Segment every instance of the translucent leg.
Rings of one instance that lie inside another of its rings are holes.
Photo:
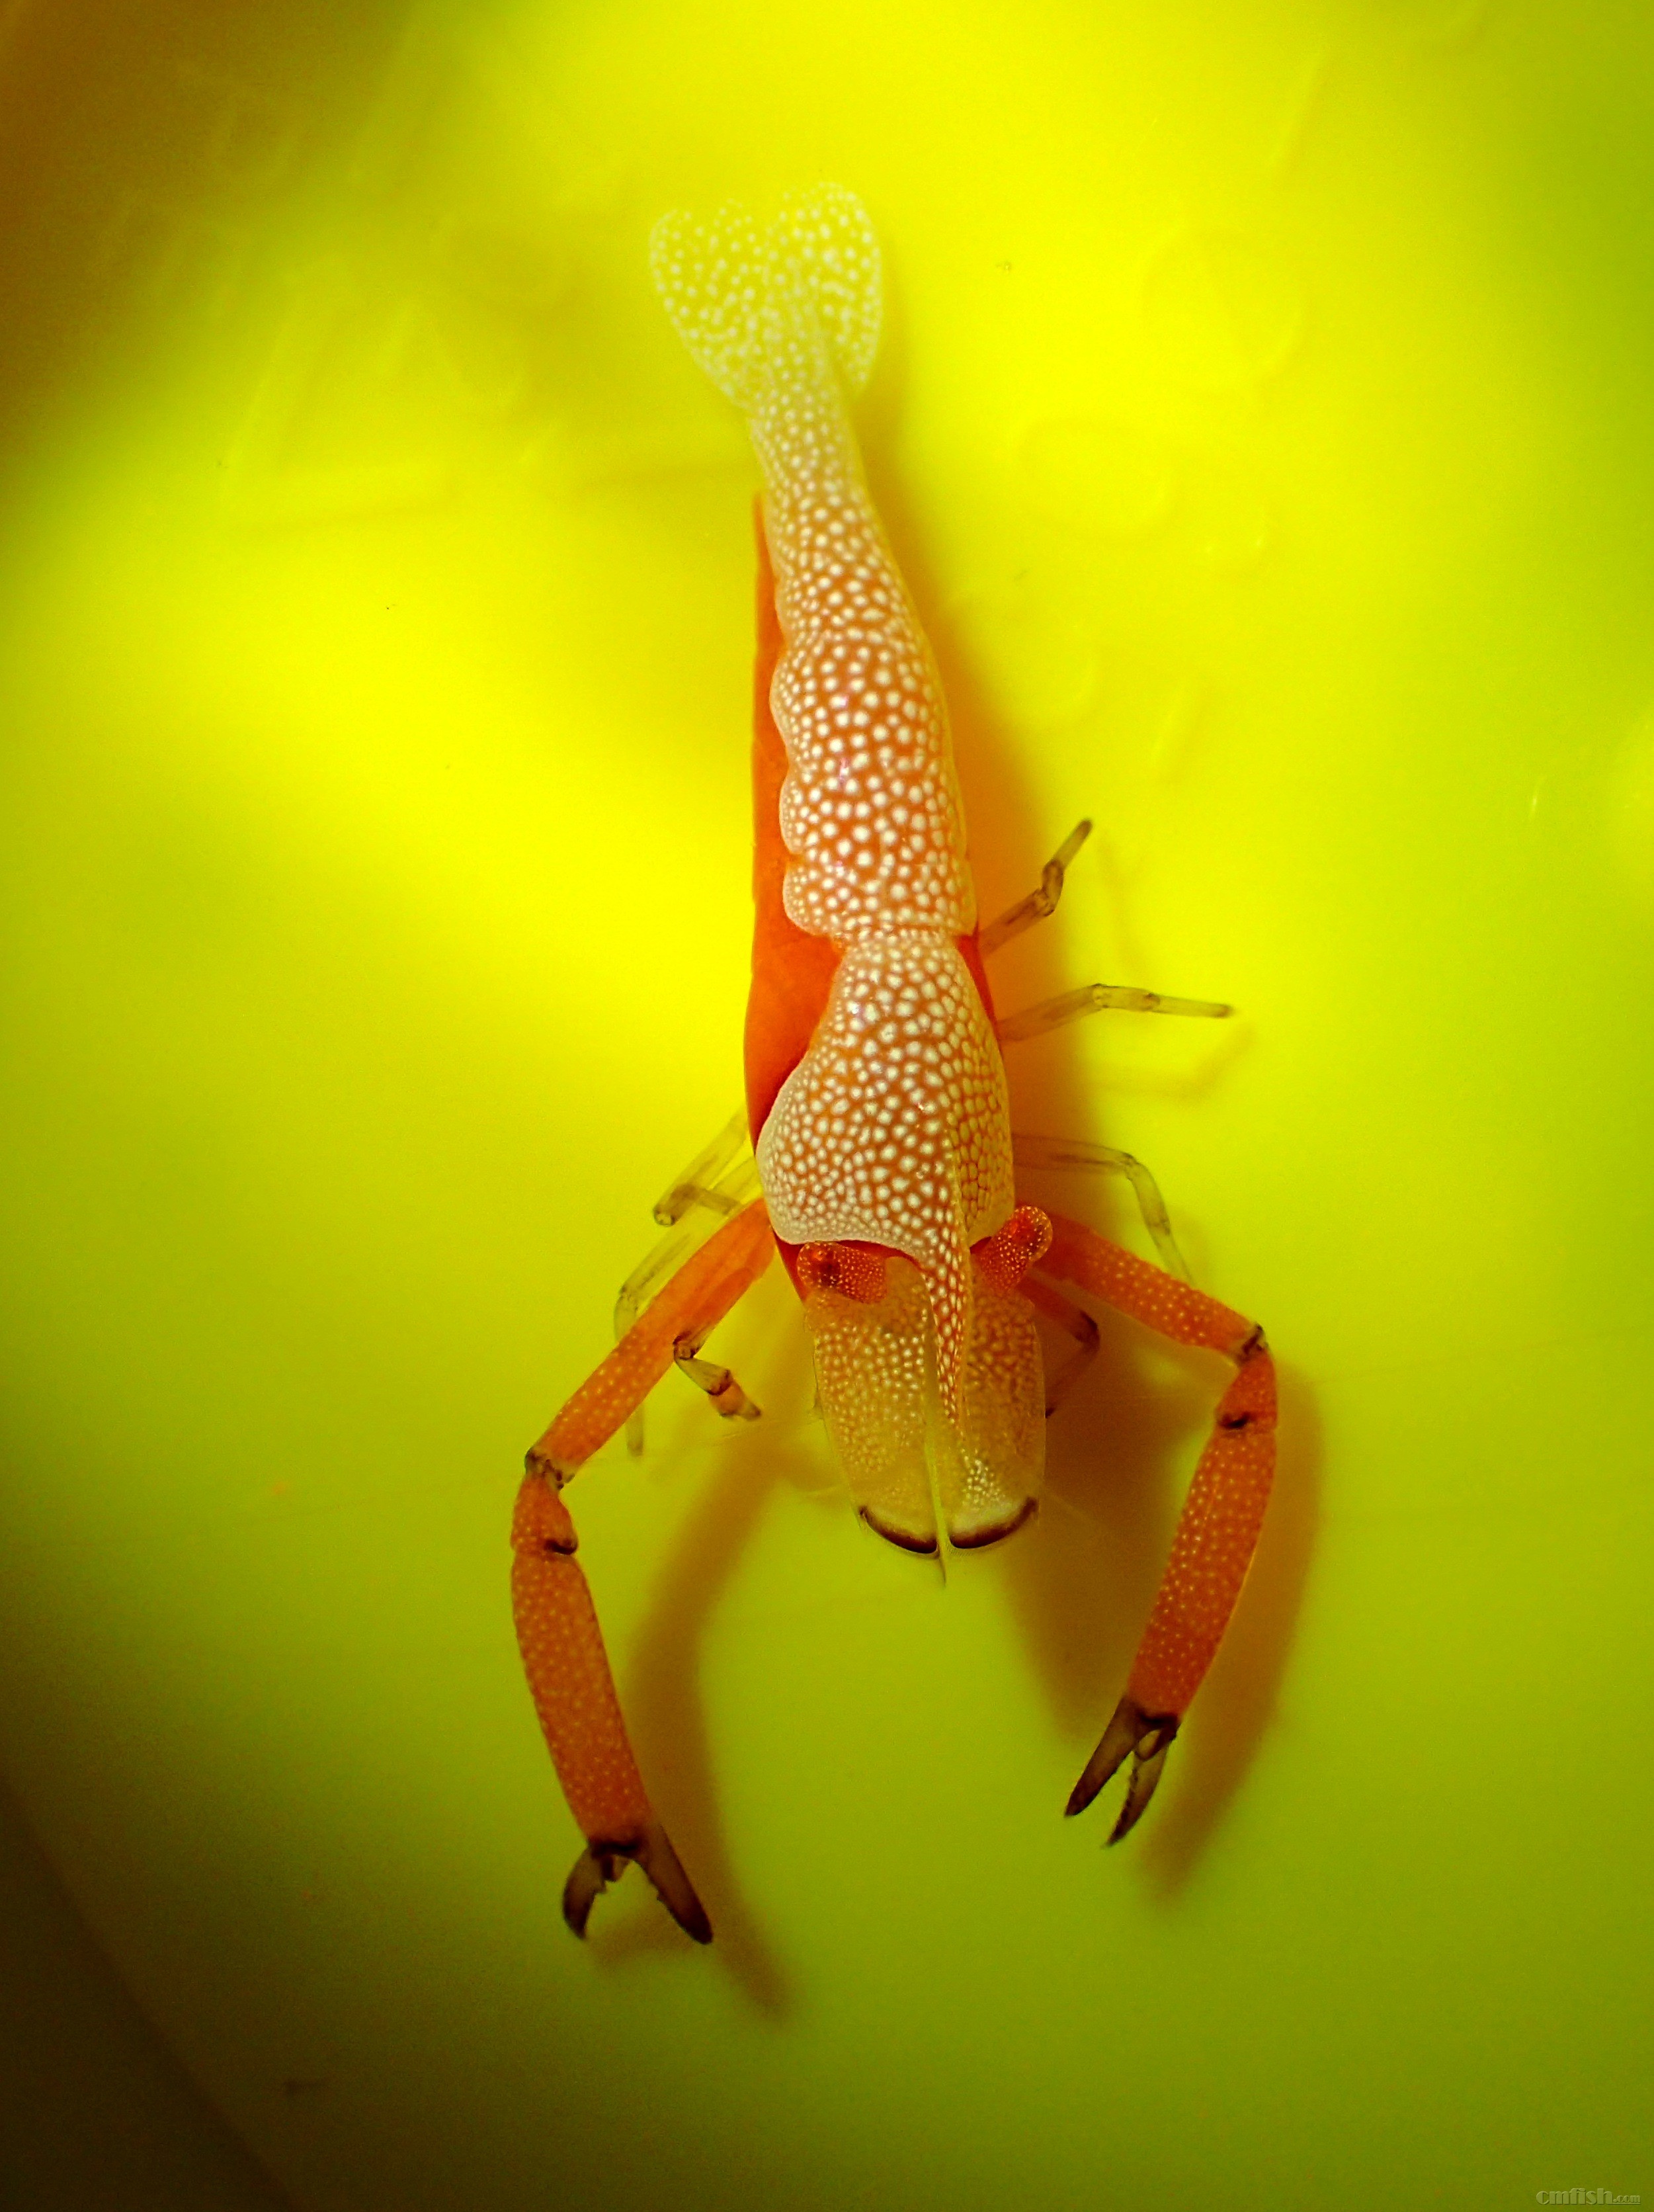
[[[694,1206],[705,1206],[727,1218],[741,1210],[748,1199],[732,1195],[724,1180],[749,1152],[745,1110],[737,1110],[716,1137],[682,1171],[653,1206],[653,1218],[663,1229],[673,1226]]]
[[[1067,993],[999,1021],[996,1026],[1001,1045],[1032,1038],[1092,1012],[1109,1009],[1215,1018],[1228,1018],[1234,1010],[1228,1004],[1178,998],[1142,988],[1100,983]],[[1081,821],[1043,868],[1040,886],[978,932],[978,951],[986,958],[1035,923],[1056,912],[1067,872],[1093,829],[1089,819]]]
[[[697,1356],[707,1331],[700,1329],[681,1335],[676,1341],[673,1358],[680,1373],[705,1393],[713,1410],[724,1418],[754,1421],[760,1418],[761,1408],[745,1394],[729,1368],[700,1359]]]
[[[1143,1223],[1167,1271],[1186,1284],[1192,1279],[1174,1238],[1168,1214],[1153,1175],[1142,1162],[1125,1152],[1080,1140],[1012,1133],[1013,1158],[1017,1168],[1122,1174],[1132,1186]]]
[[[1032,1273],[1020,1285],[1023,1296],[1073,1339],[1075,1346],[1060,1369],[1046,1374],[1045,1386],[1045,1413],[1050,1419],[1081,1376],[1099,1348],[1100,1334],[1096,1323],[1086,1310]]]
[[[1061,994],[996,1022],[996,1033],[1002,1046],[1031,1039],[1095,1012],[1112,1009],[1208,1018],[1227,1018],[1234,1012],[1230,1004],[1178,998],[1136,988],[1098,983]]]
[[[1053,914],[1061,897],[1066,870],[1073,862],[1094,826],[1088,819],[1081,821],[1044,867],[1039,887],[979,931],[978,950],[985,958],[1038,921]]]
[[[756,1164],[750,1149],[744,1112],[737,1112],[712,1140],[675,1179],[652,1207],[654,1219],[663,1227],[676,1232],[663,1238],[621,1285],[615,1302],[614,1322],[616,1342],[626,1337],[655,1286],[682,1265],[705,1233],[706,1220],[691,1218],[697,1213],[725,1218],[735,1216],[759,1194]],[[645,1447],[645,1416],[640,1404],[626,1424],[627,1453],[638,1457]],[[684,1371],[704,1389],[708,1387],[681,1361]],[[709,1389],[718,1411],[726,1411]]]

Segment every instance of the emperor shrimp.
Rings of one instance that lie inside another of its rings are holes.
[[[1179,1342],[1224,1352],[1237,1367],[1194,1477],[1126,1689],[1067,1806],[1078,1813],[1130,1755],[1131,1769],[1112,1842],[1136,1825],[1228,1621],[1257,1540],[1275,1468],[1275,1373],[1261,1329],[1189,1284],[1152,1178],[1126,1153],[1012,1133],[1003,1046],[1102,1006],[1221,1018],[1227,1006],[1100,984],[997,1022],[984,959],[1053,908],[1089,824],[1079,825],[1018,907],[979,929],[944,697],[930,647],[867,489],[848,410],[875,362],[882,308],[880,250],[864,209],[848,191],[826,185],[790,200],[767,227],[733,207],[705,222],[669,215],[654,232],[653,272],[669,314],[693,357],[746,417],[761,472],[754,753],[756,921],[745,1042],[746,1110],[656,1207],[674,1234],[621,1291],[618,1343],[530,1450],[513,1528],[513,1611],[531,1693],[569,1805],[587,1841],[564,1890],[565,1918],[582,1934],[597,1894],[634,1859],[687,1933],[710,1941],[711,1921],[653,1810],[631,1748],[561,1490],[594,1451],[628,1424],[635,1438],[644,1398],[675,1363],[725,1418],[755,1419],[757,1409],[729,1370],[700,1357],[706,1336],[779,1254],[804,1308],[827,1430],[863,1520],[909,1552],[977,1548],[1009,1536],[1038,1509],[1046,1419],[1097,1340],[1094,1322],[1056,1285],[1065,1282]],[[1153,1267],[1081,1224],[1016,1201],[1015,1166],[1112,1170],[1129,1176],[1166,1267]],[[1045,1376],[1036,1310],[1066,1331],[1076,1349],[1057,1376]],[[677,1224],[710,1212],[723,1224],[698,1246]]]

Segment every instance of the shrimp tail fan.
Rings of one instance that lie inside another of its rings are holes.
[[[724,394],[749,415],[758,415],[791,384],[817,380],[824,357],[851,395],[865,386],[877,350],[882,313],[882,265],[876,238],[862,202],[843,186],[823,185],[785,199],[773,223],[760,228],[744,208],[730,204],[704,221],[679,211],[661,217],[651,235],[651,265],[657,289],[675,326],[693,356]]]

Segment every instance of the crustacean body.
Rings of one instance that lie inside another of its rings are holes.
[[[746,1196],[730,1169],[739,1133],[695,1164],[657,1214],[669,1221],[699,1199],[730,1216],[638,1310],[637,1287],[623,1294],[621,1340],[530,1451],[513,1531],[515,1614],[530,1684],[567,1800],[588,1841],[565,1890],[565,1917],[581,1933],[596,1894],[632,1857],[690,1936],[708,1941],[711,1923],[651,1806],[627,1740],[561,1488],[596,1449],[636,1417],[646,1393],[675,1362],[730,1417],[756,1413],[732,1376],[699,1358],[703,1340],[779,1252],[804,1306],[827,1425],[860,1513],[877,1533],[912,1552],[980,1547],[1009,1535],[1036,1510],[1050,1407],[1035,1310],[1065,1324],[1083,1348],[1095,1325],[1054,1285],[1070,1284],[1182,1343],[1206,1346],[1235,1361],[1126,1690],[1068,1806],[1080,1811],[1130,1754],[1134,1764],[1115,1838],[1135,1824],[1227,1622],[1257,1542],[1274,1469],[1275,1373],[1261,1331],[1242,1316],[1079,1224],[1016,1202],[1015,1164],[1112,1166],[1130,1176],[1163,1255],[1181,1268],[1152,1182],[1127,1155],[1013,1136],[1002,1045],[1101,1006],[1221,1016],[1227,1007],[1100,985],[997,1024],[984,957],[1053,907],[1085,823],[1046,867],[1039,890],[986,930],[978,927],[943,697],[929,647],[867,491],[846,407],[872,368],[882,313],[879,250],[859,202],[824,186],[790,203],[766,229],[734,209],[704,224],[668,216],[655,232],[656,281],[688,350],[746,416],[762,470],[754,750],[756,925],[746,1039],[747,1121],[761,1195]]]

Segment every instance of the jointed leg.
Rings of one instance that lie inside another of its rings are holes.
[[[655,1817],[630,1747],[588,1584],[574,1557],[578,1539],[561,1497],[541,1476],[530,1474],[520,1487],[513,1524],[512,1600],[518,1636],[529,1684],[566,1799],[588,1843],[564,1886],[563,1917],[575,1934],[584,1935],[592,1902],[630,1857],[639,1862],[674,1919],[697,1942],[711,1941],[711,1924],[663,1828]]]
[[[705,1393],[712,1409],[723,1418],[754,1421],[760,1418],[761,1409],[742,1389],[730,1369],[697,1358],[708,1329],[702,1328],[685,1333],[675,1343],[674,1359],[680,1373]]]
[[[1041,919],[1048,918],[1056,909],[1062,893],[1066,869],[1071,865],[1091,831],[1092,823],[1082,819],[1044,867],[1039,887],[979,931],[978,949],[985,959]]]
[[[693,1349],[763,1272],[774,1249],[767,1213],[756,1199],[691,1257],[561,1411],[528,1455],[513,1524],[513,1612],[530,1692],[567,1801],[588,1842],[564,1889],[563,1915],[575,1933],[583,1934],[593,1899],[630,1858],[637,1860],[677,1923],[698,1942],[711,1940],[711,1924],[648,1801],[627,1735],[590,1592],[575,1556],[577,1535],[559,1492],[584,1462],[617,1431],[674,1360],[694,1360]]]
[[[1047,1419],[1054,1414],[1096,1354],[1100,1340],[1097,1326],[1089,1313],[1032,1273],[1021,1283],[1021,1292],[1041,1312],[1063,1329],[1075,1345],[1059,1370],[1045,1376],[1045,1410]]]
[[[1229,1016],[1234,1009],[1227,1004],[1178,998],[1141,988],[1099,983],[1060,995],[997,1022],[996,1030],[1001,1046],[1033,1037],[1092,1012],[1109,1009],[1220,1018]],[[980,930],[978,941],[979,954],[987,958],[1030,927],[1054,913],[1060,899],[1067,871],[1091,832],[1092,823],[1082,819],[1043,870],[1040,887]]]
[[[1081,1140],[1045,1137],[1013,1132],[1013,1158],[1017,1168],[1053,1170],[1070,1170],[1121,1174],[1130,1182],[1144,1224],[1166,1270],[1187,1283],[1190,1272],[1176,1243],[1168,1213],[1150,1170],[1130,1153]]]
[[[1130,1752],[1135,1759],[1124,1807],[1109,1839],[1117,1842],[1136,1823],[1154,1792],[1166,1753],[1221,1640],[1253,1556],[1274,1478],[1276,1408],[1275,1370],[1261,1329],[1249,1320],[1080,1225],[1052,1215],[1053,1241],[1039,1264],[1045,1273],[1076,1285],[1175,1341],[1220,1351],[1236,1363],[1238,1372],[1225,1394],[1178,1523],[1172,1553],[1122,1698],[1068,1803],[1070,1815],[1085,1808]]]
[[[1094,1012],[1112,1009],[1209,1018],[1227,1018],[1234,1012],[1231,1005],[1174,997],[1136,988],[1096,983],[1055,997],[996,1022],[996,1033],[1002,1046],[1031,1039]]]
[[[655,1221],[669,1230],[698,1209],[727,1219],[735,1216],[759,1194],[756,1165],[750,1149],[744,1112],[737,1112],[712,1140],[679,1175],[652,1207]],[[615,1303],[614,1325],[617,1342],[627,1334],[656,1284],[674,1273],[697,1244],[701,1228],[695,1224],[661,1239],[622,1285]],[[640,1405],[626,1423],[627,1448],[633,1457],[641,1455],[645,1437],[644,1414]]]
[[[663,1229],[671,1227],[694,1206],[704,1206],[730,1218],[755,1192],[755,1167],[751,1160],[746,1115],[743,1109],[735,1114],[710,1144],[678,1176],[652,1208],[653,1218]],[[736,1187],[741,1181],[752,1181],[754,1188],[740,1194]]]

